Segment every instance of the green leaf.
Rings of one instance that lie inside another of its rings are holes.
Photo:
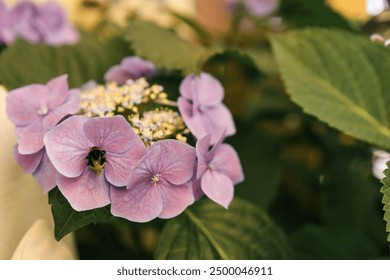
[[[266,213],[247,202],[236,198],[231,204],[227,210],[206,198],[204,198],[182,214],[167,223],[161,235],[155,255],[155,259],[284,259],[291,258],[291,254],[290,249],[282,232],[272,221]]]
[[[102,40],[92,35],[83,35],[80,41],[75,45],[67,45],[56,47],[40,44],[31,44],[27,42],[19,40],[3,52],[0,57],[0,81],[9,89],[11,89],[33,83],[45,83],[52,78],[64,74],[68,74],[68,79],[70,87],[77,87],[91,80],[102,82],[104,74],[112,65],[119,63],[122,58],[131,53],[127,44],[117,39],[106,40]]]
[[[134,50],[135,54],[153,62],[157,67],[172,70],[181,70],[187,73],[197,72],[200,68],[200,64],[202,60],[203,53],[203,49],[181,39],[174,32],[158,26],[152,23],[135,20],[132,20],[126,32],[125,37],[131,44],[132,49]]]
[[[390,232],[390,172],[389,168],[387,168],[384,172],[385,177],[381,181],[383,185],[381,189],[381,192],[383,195],[382,203],[384,204],[383,209],[385,211],[384,218],[387,224],[386,225],[386,232]],[[390,167],[390,161],[385,164],[388,166],[386,167]],[[390,235],[389,233],[387,240],[390,241]]]
[[[390,148],[390,111],[386,105],[390,103],[390,80],[387,76],[390,71],[390,66],[388,62],[390,51],[381,46],[374,44],[364,37],[346,32],[319,28],[312,28],[304,30],[291,32],[287,34],[272,37],[272,45],[287,91],[293,100],[302,107],[304,111],[317,117],[321,120],[342,131],[364,141],[386,148]]]
[[[239,197],[245,198],[263,209],[267,209],[275,198],[277,194],[282,177],[282,166],[280,154],[280,144],[278,138],[258,128],[254,128],[253,125],[245,125],[240,122],[236,122],[238,130],[241,133],[227,139],[227,142],[231,144],[236,150],[239,155],[245,176],[245,180],[235,187],[235,194]]]
[[[91,223],[106,222],[110,221],[111,217],[109,206],[92,210],[84,211],[79,212],[74,210],[66,199],[61,193],[57,187],[49,192],[49,204],[51,204],[51,208],[55,226],[54,233],[56,240],[58,241],[71,232],[87,225]]]
[[[285,0],[281,2],[280,13],[285,21],[297,27],[319,26],[326,27],[334,27],[341,28],[347,30],[352,30],[350,23],[342,16],[334,11],[331,7],[328,6],[324,0]]]

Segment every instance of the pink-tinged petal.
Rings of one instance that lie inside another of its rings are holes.
[[[145,182],[130,189],[111,187],[111,211],[112,215],[124,218],[136,222],[147,222],[157,217],[161,212],[163,207],[161,194],[157,188],[149,182]]]
[[[41,120],[38,119],[26,126],[16,126],[14,129],[18,142],[18,152],[22,154],[32,154],[37,152],[44,147],[43,138],[46,131],[43,127]]]
[[[26,86],[13,90],[9,92],[6,98],[6,110],[8,118],[16,125],[20,126],[24,126],[34,121],[40,117],[39,115],[40,107],[43,104],[45,108],[44,102],[47,98],[49,94],[48,90],[45,86],[33,84],[33,85]]]
[[[124,186],[128,184],[130,180],[130,176],[133,168],[139,161],[143,157],[146,155],[147,151],[143,143],[138,136],[133,139],[131,147],[125,153],[119,154],[108,152],[106,153],[106,157],[105,174],[106,178],[112,185],[119,186]]]
[[[182,213],[189,205],[193,204],[195,200],[193,192],[192,184],[193,184],[192,180],[182,185],[158,185],[155,187],[160,188],[160,190],[163,202],[163,207],[162,211],[159,216],[161,218],[168,219],[176,216]]]
[[[15,159],[16,161],[25,173],[33,173],[38,167],[42,159],[43,153],[44,153],[44,149],[42,149],[35,153],[31,154],[20,154],[18,151],[18,145],[15,145],[13,150]]]
[[[207,135],[198,140],[196,144],[196,152],[198,160],[197,163],[197,169],[196,178],[197,180],[201,178],[201,177],[206,171],[208,167],[208,165],[211,159],[209,153],[209,148],[210,144],[211,136],[212,135],[208,134]]]
[[[234,187],[232,182],[230,178],[223,174],[210,170],[208,170],[203,176],[201,180],[201,186],[206,196],[208,196],[210,199],[219,204],[227,209],[234,196]]]
[[[178,107],[181,115],[186,125],[194,136],[199,139],[207,135],[207,130],[208,124],[206,123],[205,125],[203,116],[199,113],[194,113],[193,106],[184,98],[179,96],[178,101]]]
[[[193,84],[196,82],[197,77],[193,74],[186,76],[181,83],[179,87],[179,91],[181,95],[187,99],[192,101],[193,100],[194,92]]]
[[[212,163],[215,167],[217,171],[226,175],[231,179],[234,184],[241,183],[244,179],[244,175],[238,154],[233,147],[227,144],[222,144],[216,148],[216,151]]]
[[[107,81],[114,81],[118,83],[119,84],[125,84],[128,79],[129,79],[129,75],[124,71],[120,65],[116,65],[109,68],[109,69],[105,74],[104,79]]]
[[[68,76],[66,75],[62,75],[55,78],[54,78],[47,82],[47,86],[50,92],[50,95],[48,99],[48,106],[51,108],[55,107],[61,104],[67,99],[68,91],[68,84],[67,80]]]
[[[116,115],[118,116],[108,117],[92,118],[86,122],[83,129],[86,136],[95,146],[107,152],[118,153],[123,153],[127,151],[136,137],[137,136],[132,129],[130,125],[122,115]]]
[[[173,140],[169,139],[156,142],[152,147],[152,151],[156,147],[160,147],[160,153],[153,157],[153,161],[150,163],[156,168],[157,168],[156,172],[162,175],[160,176],[174,185],[181,185],[189,181],[193,177],[194,169],[196,162],[196,154],[195,150],[192,146],[177,140]]]
[[[69,178],[58,174],[57,181],[58,187],[62,194],[66,197],[73,209],[77,211],[82,211],[89,210],[102,207],[110,204],[110,186],[103,175],[98,175],[92,170],[87,166],[81,176],[74,178]]]
[[[223,103],[219,105],[214,107],[209,108],[202,113],[202,121],[205,126],[206,133],[211,133],[211,144],[215,143],[219,140],[221,133],[225,133],[226,136],[230,136],[235,134],[236,130],[232,114],[229,110]]]
[[[159,157],[160,151],[160,147],[156,146],[157,147],[152,146],[145,156],[141,158],[133,168],[130,175],[129,182],[127,186],[128,189],[134,188],[139,185],[147,183],[152,185],[151,180],[154,175],[159,174],[160,170],[159,171],[160,165],[156,164]]]
[[[255,16],[262,17],[270,15],[272,13],[278,8],[279,4],[279,0],[245,0],[244,3],[249,13]]]
[[[202,72],[195,82],[194,87],[195,88],[194,93],[195,96],[192,98],[195,99],[196,98],[200,105],[211,106],[219,105],[222,101],[224,97],[224,89],[221,83],[216,78],[211,75],[207,73]]]
[[[40,164],[36,170],[33,174],[40,187],[43,189],[44,193],[46,193],[53,189],[57,184],[56,181],[58,173],[52,164],[46,153],[47,152],[44,152]]]
[[[154,64],[149,61],[139,58],[141,57],[134,56],[130,56],[132,57],[127,57],[122,60],[121,62],[121,66],[124,71],[127,72],[131,79],[135,80],[141,77],[144,77],[148,78],[155,74],[156,70],[156,68]]]
[[[58,172],[67,177],[79,177],[84,171],[85,167],[87,164],[86,156],[88,155],[90,149],[93,145],[84,134],[83,130],[84,124],[88,121],[85,117],[73,116],[62,122],[44,135],[44,141],[47,153],[51,161]]]
[[[73,89],[66,93],[68,97],[65,101],[65,102],[56,107],[51,109],[49,114],[45,115],[43,118],[43,124],[44,128],[48,130],[54,127],[63,117],[67,115],[76,113],[79,110],[80,106],[80,99],[79,95],[80,91],[77,89]]]
[[[193,194],[196,201],[200,200],[199,199],[205,195],[202,189],[201,188],[201,179],[195,179],[197,180],[193,180],[193,184],[192,186],[193,190]]]

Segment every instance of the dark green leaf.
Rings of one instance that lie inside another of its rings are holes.
[[[84,211],[79,212],[74,210],[66,199],[61,193],[58,188],[56,188],[49,192],[49,204],[51,204],[52,214],[54,219],[55,229],[54,233],[56,240],[60,240],[66,235],[71,232],[87,225],[91,223],[106,222],[110,221],[111,217],[109,206],[92,210]]]
[[[282,259],[291,258],[291,254],[289,246],[282,232],[263,211],[247,202],[236,198],[231,204],[227,210],[205,198],[187,210],[181,215],[169,221],[166,225],[162,233],[155,255],[155,259]]]
[[[187,73],[197,72],[199,69],[203,54],[203,49],[196,46],[179,38],[175,33],[171,31],[151,23],[134,20],[132,20],[129,25],[125,38],[130,42],[135,54],[153,62],[157,67],[172,70],[181,70]]]
[[[390,148],[390,111],[386,104],[390,104],[390,95],[387,89],[390,88],[390,81],[387,76],[390,71],[390,65],[387,61],[390,55],[390,50],[370,42],[367,38],[342,31],[313,28],[272,37],[272,44],[279,67],[288,92],[296,103],[303,107],[304,111],[313,115],[348,134],[367,142],[383,147]]]
[[[285,20],[289,23],[296,27],[320,26],[325,27],[334,27],[343,29],[348,30],[352,30],[351,26],[346,19],[339,14],[334,11],[326,4],[324,0],[282,0],[281,3],[280,13]]]
[[[60,47],[56,47],[40,44],[32,44],[19,40],[3,52],[0,57],[0,81],[9,89],[11,89],[33,83],[45,83],[52,78],[67,73],[70,87],[77,87],[91,80],[102,82],[104,74],[110,66],[119,63],[122,58],[131,53],[126,43],[119,40],[101,40],[91,35],[83,35],[80,41],[75,45],[65,45]]]

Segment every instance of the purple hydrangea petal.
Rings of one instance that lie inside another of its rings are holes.
[[[42,40],[42,36],[39,31],[34,24],[34,18],[37,16],[38,12],[37,6],[33,3],[29,1],[21,1],[11,8],[9,15],[10,16],[12,29],[15,30],[16,37],[20,37],[25,39],[31,42],[38,42]]]
[[[210,154],[209,153],[209,148],[210,144],[211,136],[212,135],[208,134],[207,135],[198,140],[196,144],[196,152],[198,160],[197,162],[197,166],[196,179],[199,180],[204,173],[205,173],[208,168],[208,165],[211,160],[212,159]]]
[[[160,174],[166,180],[170,183],[174,185],[181,185],[187,182],[191,179],[193,175],[196,158],[196,154],[195,149],[191,146],[182,142],[175,140],[168,139],[156,142],[152,147],[152,149],[159,146],[160,150],[159,154],[154,153],[152,158],[150,156],[151,163],[157,168],[156,172]]]
[[[105,81],[114,81],[120,84],[124,84],[127,80],[132,79],[130,80],[135,80],[141,77],[145,77],[148,78],[152,76],[156,73],[156,68],[154,64],[149,61],[141,59],[140,57],[134,56],[123,58],[120,65],[116,65],[112,67],[106,72],[105,77]]]
[[[16,136],[18,140],[18,152],[22,154],[32,154],[37,152],[44,147],[43,139],[45,132],[42,123],[38,118],[35,121],[27,126],[19,127],[21,126],[16,126],[14,129]]]
[[[69,202],[73,209],[77,211],[82,211],[89,210],[102,207],[110,204],[110,185],[106,180],[103,175],[97,176],[96,173],[87,166],[83,171],[84,171],[81,176],[73,178],[69,178],[58,174],[57,181],[58,187],[61,192],[66,198]]]
[[[227,209],[234,196],[234,188],[233,183],[229,177],[221,173],[212,170],[208,170],[202,177],[201,182],[202,189],[206,196],[215,202],[219,204]]]
[[[278,8],[279,4],[279,0],[244,0],[244,4],[249,13],[255,16],[261,17],[270,15],[272,13]]]
[[[42,159],[38,167],[33,174],[40,187],[43,189],[44,193],[46,193],[53,189],[57,185],[56,180],[58,173],[56,170],[48,157],[46,152],[44,152],[42,158]]]
[[[193,194],[196,201],[197,201],[202,197],[205,195],[201,187],[201,179],[195,179],[194,178],[192,187],[193,189]]]
[[[67,99],[68,85],[67,80],[68,76],[66,75],[62,75],[55,78],[54,78],[47,82],[47,86],[50,92],[50,95],[47,102],[49,107],[53,107],[57,106],[61,104]]]
[[[136,222],[147,222],[157,217],[163,209],[162,198],[159,190],[149,182],[144,182],[129,189],[111,187],[111,212],[114,216],[118,216]]]
[[[202,71],[198,77],[192,74],[187,76],[182,82],[179,89],[182,96],[189,100],[194,101],[196,100],[200,105],[209,106],[213,106],[217,105],[221,103],[224,97],[224,89],[220,82],[210,74],[203,72]]]
[[[30,173],[32,174],[38,167],[42,159],[43,153],[44,153],[44,149],[42,149],[35,153],[31,154],[20,154],[18,151],[18,145],[15,145],[13,151],[15,160],[25,173]]]
[[[43,38],[43,42],[53,45],[58,45],[66,43],[76,43],[79,39],[79,34],[73,26],[72,27],[66,17],[66,15],[62,8],[55,2],[47,2],[42,4],[37,7],[37,14],[34,20],[34,25],[39,31]]]
[[[203,123],[208,124],[206,127],[206,131],[211,134],[211,145],[217,142],[221,134],[225,133],[226,136],[230,136],[235,134],[236,130],[234,122],[233,117],[230,111],[223,103],[219,105],[215,106],[208,109],[202,113]],[[203,135],[198,137],[199,138],[205,135]]]
[[[180,214],[190,205],[194,203],[193,185],[192,187],[193,181],[189,181],[183,185],[175,186],[169,185],[159,186],[162,198],[163,202],[163,208],[161,212],[158,217],[166,219],[174,217]]]
[[[125,152],[129,149],[132,144],[132,140],[137,137],[129,124],[123,116],[118,115],[113,117],[107,118],[93,118],[89,120],[85,124],[83,130],[86,136],[90,141],[95,146],[107,152],[116,153],[121,153]]]
[[[0,44],[8,44],[12,43],[15,39],[15,35],[13,34],[11,24],[11,20],[9,14],[9,12],[3,0],[0,0]]]
[[[47,104],[44,103],[48,98],[50,94],[47,88],[43,85],[32,84],[34,85],[25,86],[14,90],[11,90],[6,97],[6,110],[8,118],[16,125],[20,126],[24,126],[30,123],[39,118],[39,114],[41,110],[47,108]]]
[[[146,155],[147,151],[143,143],[138,136],[133,138],[131,147],[124,153],[120,154],[112,153],[108,152],[106,155],[107,162],[105,168],[105,174],[106,178],[112,185],[117,186],[124,186],[128,184],[130,180],[131,171],[141,158]]]
[[[213,158],[212,163],[216,168],[219,172],[224,174],[230,178],[234,184],[241,183],[244,179],[244,175],[238,154],[233,147],[227,144],[223,144],[216,147],[215,154]]]
[[[84,171],[85,167],[87,164],[86,157],[88,154],[90,149],[93,145],[88,139],[83,132],[84,124],[88,121],[85,117],[73,116],[64,121],[45,134],[44,141],[47,153],[51,161],[60,174],[69,177],[79,177]]]
[[[79,109],[80,107],[80,94],[79,96],[80,91],[77,89],[72,89],[66,93],[68,97],[63,103],[58,106],[51,109],[49,114],[45,115],[43,118],[43,125],[46,130],[48,130],[52,128],[59,123],[63,117],[67,115],[76,113]]]

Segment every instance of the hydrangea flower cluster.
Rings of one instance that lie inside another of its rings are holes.
[[[0,44],[4,44],[8,45],[14,42],[17,38],[21,38],[33,43],[44,43],[52,45],[71,44],[77,42],[79,38],[79,35],[77,31],[69,22],[62,8],[56,2],[47,2],[39,5],[29,1],[24,0],[19,2],[9,9],[2,0],[0,0]]]
[[[235,128],[232,116],[226,106],[222,102],[224,91],[219,81],[209,74],[202,72],[199,76],[191,75],[185,77],[180,86],[180,96],[177,103],[169,99],[161,85],[149,85],[145,78],[129,79],[119,85],[113,81],[80,91],[68,89],[66,75],[54,78],[45,85],[30,85],[10,91],[7,97],[7,115],[14,124],[18,142],[15,148],[15,157],[25,172],[32,173],[46,193],[57,186],[75,211],[91,210],[111,204],[112,215],[138,222],[146,222],[158,217],[165,219],[175,217],[204,195],[227,209],[233,197],[235,184],[243,181],[244,177],[239,158],[232,146],[222,143],[226,136],[234,134]],[[190,133],[196,138],[196,148],[187,143]]]

